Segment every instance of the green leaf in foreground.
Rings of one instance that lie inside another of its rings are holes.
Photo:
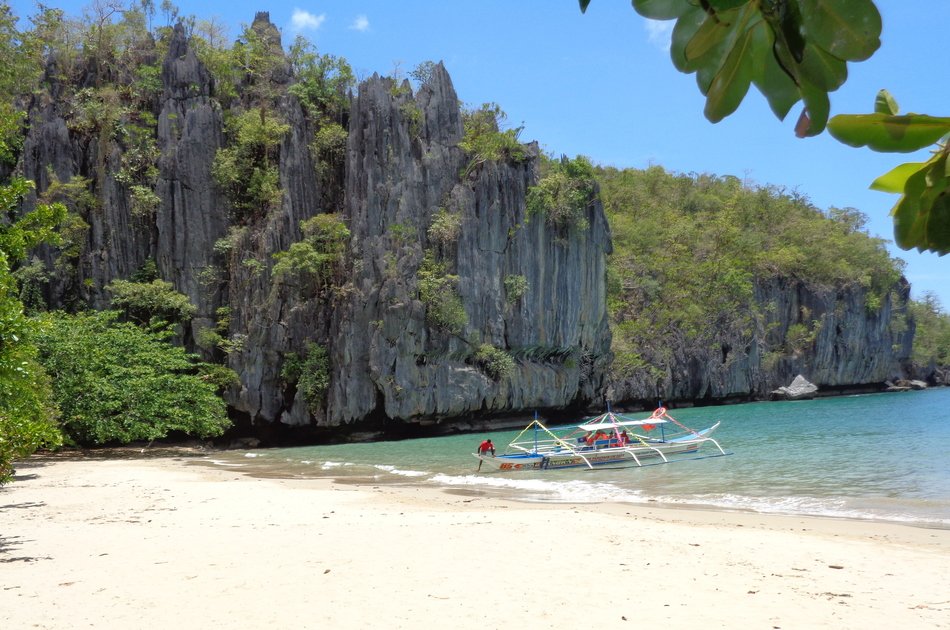
[[[948,144],[937,145],[932,158],[926,162],[916,162],[901,164],[875,179],[870,188],[878,191],[902,194],[891,213],[894,218],[895,242],[905,250],[916,248],[921,251],[932,251],[942,255],[950,251],[950,164],[948,160]],[[864,115],[839,115],[832,118],[828,125],[831,135],[843,143],[856,147],[865,146],[877,151],[888,152],[909,152],[925,148],[941,140],[950,133],[950,117],[937,117],[913,114],[898,115],[898,104],[888,91],[880,90],[875,100],[875,113]]]
[[[756,87],[766,98],[773,112],[779,120],[784,120],[790,110],[800,99],[798,87],[789,75],[785,73],[774,55],[765,55],[755,57],[753,77],[753,82]],[[752,37],[757,41],[752,44],[760,49],[772,49],[776,37],[770,28],[754,28]]]
[[[641,15],[650,19],[663,20],[678,18],[692,8],[691,4],[682,0],[632,0],[632,4],[635,10]],[[590,0],[586,0],[588,4]]]
[[[892,193],[902,193],[907,183],[907,180],[915,173],[921,170],[927,163],[919,162],[902,164],[896,167],[887,173],[879,177],[871,184],[870,189],[878,191]]]
[[[859,61],[867,59],[879,48],[882,25],[880,14],[871,0],[800,0],[803,25],[807,38],[839,59],[844,60]]]
[[[872,150],[884,152],[912,152],[932,145],[950,132],[950,117],[939,117],[917,114],[893,115],[878,113],[855,115],[837,115],[830,120],[828,126],[830,134],[840,141],[851,146],[860,147],[866,146]]]
[[[826,91],[806,83],[801,90],[805,108],[796,127],[796,132],[800,137],[813,136],[820,134],[825,129],[830,109],[830,100]]]
[[[899,113],[899,108],[897,102],[888,91],[881,89],[875,99],[875,105],[874,109],[875,113],[891,115],[895,115]]]
[[[739,36],[722,67],[713,80],[708,91],[706,106],[704,112],[707,118],[713,122],[718,122],[735,111],[747,93],[753,78],[754,68],[753,56],[747,54],[754,41],[751,30],[745,30]]]
[[[948,163],[947,152],[945,147],[926,163],[909,163],[901,165],[875,180],[871,187],[877,190],[903,193],[891,212],[895,226],[895,242],[905,250],[916,248],[921,251],[932,251],[941,255],[950,252],[950,177],[947,172]]]
[[[793,2],[763,2],[755,0],[633,0],[633,7],[644,17],[661,20],[676,19],[670,51],[674,66],[684,73],[696,73],[698,86],[707,99],[704,115],[712,122],[718,122],[736,110],[752,83],[766,98],[778,119],[784,119],[794,104],[802,100],[805,107],[795,131],[799,136],[815,136],[825,129],[830,111],[829,93],[839,88],[849,76],[846,62],[866,59],[880,47],[881,19],[873,0],[797,0]]]

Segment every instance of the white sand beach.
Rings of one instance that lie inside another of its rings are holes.
[[[170,458],[134,460],[31,460],[18,467],[18,480],[0,490],[0,626],[3,630],[102,628],[238,629],[269,628],[565,628],[569,627],[762,628],[950,628],[950,531],[870,522],[620,505],[538,505],[451,494],[436,489],[340,485],[324,480],[263,480]]]

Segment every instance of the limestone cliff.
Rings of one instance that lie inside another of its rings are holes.
[[[800,373],[824,391],[848,390],[863,391],[879,389],[886,381],[899,378],[907,373],[914,332],[913,322],[908,320],[909,285],[903,280],[887,293],[879,308],[868,309],[868,290],[860,287],[818,288],[799,280],[770,278],[757,280],[754,287],[754,324],[751,332],[725,329],[718,332],[715,346],[693,347],[674,334],[666,336],[674,357],[670,368],[659,374],[645,369],[638,375],[614,382],[612,396],[619,401],[638,401],[648,405],[656,401],[712,401],[768,398],[769,392],[779,386],[788,384]],[[794,343],[789,340],[789,332],[794,325],[802,332]]]
[[[610,340],[605,304],[605,257],[610,249],[609,235],[600,204],[590,205],[588,228],[563,238],[540,218],[525,215],[525,192],[535,179],[536,146],[529,147],[529,158],[522,163],[486,163],[466,174],[466,156],[457,146],[463,131],[457,96],[441,64],[415,96],[377,75],[361,85],[352,113],[347,159],[347,217],[352,233],[353,293],[336,320],[333,357],[341,372],[332,385],[328,422],[349,422],[375,413],[387,418],[439,419],[479,413],[523,412],[537,408],[555,408],[597,400],[604,385]],[[451,334],[426,323],[426,305],[419,300],[419,272],[427,251],[441,254],[454,276],[468,323]],[[512,374],[497,381],[473,364],[473,356],[483,343],[520,357]],[[460,217],[459,231],[453,243],[435,243],[428,232],[438,211]],[[514,276],[524,277],[527,289],[517,298],[506,294],[505,279]],[[403,115],[408,105],[422,111],[422,124],[415,135]],[[534,359],[527,349],[546,349],[550,359]]]
[[[289,129],[280,142],[278,162],[281,201],[263,215],[241,216],[213,180],[212,165],[219,150],[227,145],[224,120],[248,105],[240,99],[222,107],[214,81],[179,26],[174,29],[161,68],[161,90],[145,107],[156,123],[147,129],[156,153],[155,207],[146,213],[133,210],[133,181],[116,177],[140,146],[126,140],[127,129],[147,126],[145,115],[119,109],[113,118],[83,126],[66,104],[81,98],[105,98],[101,89],[80,97],[76,85],[61,85],[51,71],[46,92],[34,102],[21,168],[43,193],[57,182],[80,182],[97,197],[90,207],[65,199],[87,224],[75,260],[54,262],[62,251],[45,253],[53,278],[46,290],[51,306],[109,306],[108,283],[130,277],[152,259],[160,275],[197,306],[197,315],[183,330],[183,340],[209,359],[221,358],[240,375],[240,384],[226,394],[234,412],[252,424],[281,423],[292,426],[333,426],[367,419],[415,423],[581,405],[597,400],[604,390],[610,343],[605,304],[605,258],[611,246],[601,205],[592,202],[585,230],[564,234],[525,213],[525,194],[537,177],[537,146],[527,146],[525,160],[491,161],[467,169],[470,159],[458,145],[463,133],[459,100],[441,64],[414,95],[410,86],[375,76],[362,84],[352,102],[346,154],[344,218],[351,234],[345,265],[348,279],[333,290],[303,294],[273,278],[274,256],[301,240],[300,222],[328,210],[310,145],[317,128],[293,95],[282,89],[274,107]],[[419,276],[426,255],[437,258],[464,310],[464,326],[450,332],[433,324],[420,297]],[[315,406],[284,372],[287,361],[305,354],[312,343],[329,350],[330,389],[323,404]],[[218,327],[225,307],[229,354],[195,344],[202,331]],[[428,231],[438,211],[455,216],[459,228],[450,241],[435,241]],[[502,374],[485,369],[476,355],[487,347],[508,357],[514,368]],[[279,34],[261,13],[252,27],[279,51]],[[516,276],[523,285],[517,296],[509,295],[505,279]],[[278,84],[292,81],[286,65],[272,77]]]

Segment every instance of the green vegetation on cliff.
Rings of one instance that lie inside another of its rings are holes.
[[[609,305],[614,325],[615,374],[623,376],[638,368],[663,366],[670,350],[667,343],[673,330],[688,345],[702,347],[715,343],[724,331],[731,331],[740,339],[751,339],[763,305],[754,304],[755,281],[783,277],[816,288],[859,286],[866,290],[868,309],[876,309],[901,276],[902,264],[888,255],[883,242],[862,232],[864,217],[855,209],[833,209],[823,214],[802,195],[767,186],[747,186],[733,176],[671,174],[658,166],[644,170],[597,168],[597,176],[615,247],[608,269]],[[804,340],[788,339],[790,352]]]
[[[934,365],[945,366],[950,366],[950,314],[943,309],[937,297],[928,293],[921,300],[912,302],[910,306],[910,311],[916,325],[912,355],[914,362],[922,366]]]
[[[595,171],[590,161],[582,155],[572,159],[565,156],[558,161],[542,157],[539,182],[529,189],[526,199],[526,211],[529,216],[536,215],[543,216],[547,223],[563,233],[572,230],[584,231],[589,226],[587,217],[595,198]]]
[[[524,149],[518,139],[523,127],[505,129],[501,128],[508,117],[497,103],[484,103],[480,107],[463,111],[463,120],[464,136],[459,145],[471,158],[465,170],[466,175],[485,162],[509,159],[515,162],[519,162],[525,159]]]

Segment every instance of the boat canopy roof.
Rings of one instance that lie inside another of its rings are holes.
[[[604,418],[599,418],[597,422],[582,425],[578,425],[578,428],[585,431],[610,430],[619,427],[634,426],[655,425],[667,423],[667,420],[659,418],[651,418],[640,420],[623,420],[625,421],[616,420],[604,421]]]

